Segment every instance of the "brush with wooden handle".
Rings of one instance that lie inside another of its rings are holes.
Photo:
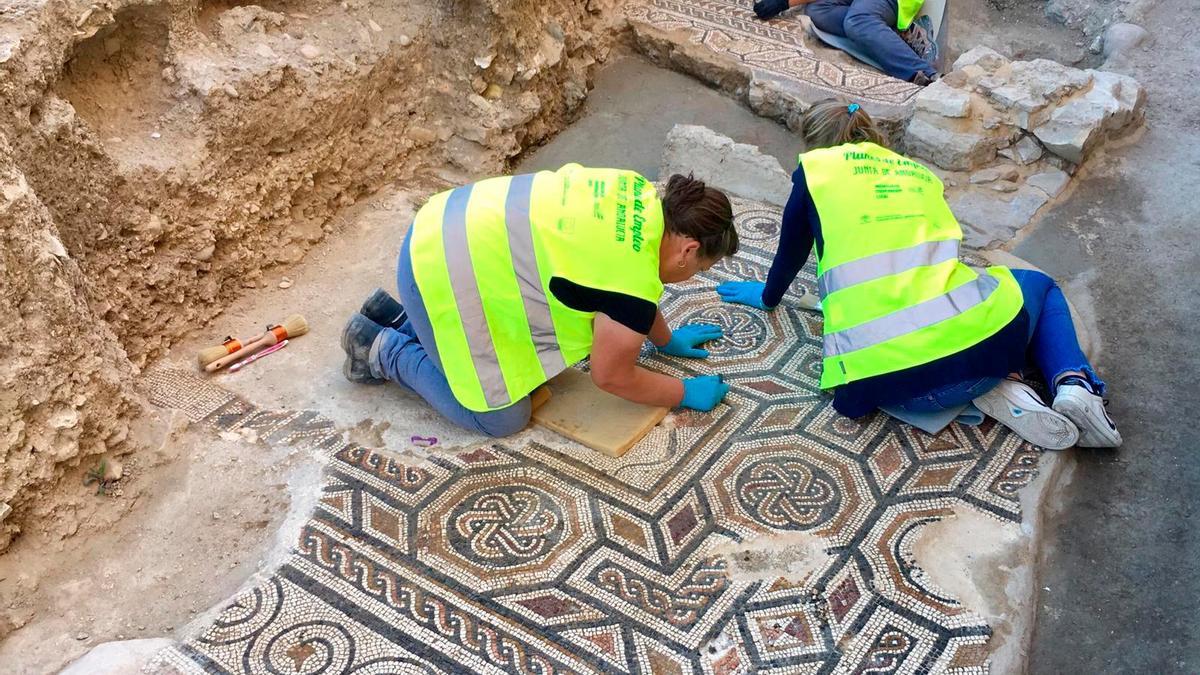
[[[254,342],[262,338],[265,332],[251,339],[244,343],[238,339],[228,335],[223,342],[219,345],[200,350],[197,355],[197,361],[200,368],[202,369],[212,362],[229,355],[239,350],[246,344]]]
[[[242,347],[238,350],[205,366],[205,371],[210,373],[216,371],[266,348],[275,345],[283,340],[300,336],[308,332],[308,324],[302,315],[295,314],[286,318],[282,324],[271,328],[258,339]]]

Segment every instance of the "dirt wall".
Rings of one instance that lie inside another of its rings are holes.
[[[213,318],[230,299],[265,285],[263,270],[296,262],[317,243],[338,231],[336,212],[386,183],[398,182],[439,185],[504,170],[508,159],[563,127],[586,96],[592,67],[605,58],[613,35],[614,1],[540,3],[534,0],[445,0],[429,3],[365,2],[265,2],[262,6],[188,0],[163,2],[40,0],[14,3],[0,21],[0,124],[5,246],[0,270],[5,354],[0,379],[6,385],[0,422],[0,500],[15,510],[0,526],[0,550],[29,514],[53,511],[52,486],[66,470],[101,452],[129,452],[128,425],[140,405],[132,387],[137,370],[179,336]]]

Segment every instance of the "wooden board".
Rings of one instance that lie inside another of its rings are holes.
[[[568,369],[548,382],[551,398],[533,412],[533,421],[557,433],[610,457],[621,457],[665,417],[668,411],[667,407],[653,407],[630,402],[596,388],[588,374],[575,369]]]

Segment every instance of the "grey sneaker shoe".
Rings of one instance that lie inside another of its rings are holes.
[[[372,347],[382,331],[382,327],[361,314],[355,313],[344,327],[341,337],[341,345],[346,355],[342,373],[350,382],[366,384],[377,384],[385,381],[372,375],[369,363]]]
[[[1070,419],[1045,404],[1033,389],[1023,382],[1011,379],[1004,379],[992,390],[972,401],[981,411],[1013,431],[1028,442],[1045,449],[1057,450],[1072,447],[1079,440],[1079,430]]]
[[[1107,414],[1103,398],[1094,392],[1086,381],[1076,376],[1070,376],[1059,382],[1052,408],[1070,418],[1079,429],[1080,435],[1078,443],[1079,447],[1106,448],[1113,448],[1121,446],[1123,440],[1114,422]]]
[[[914,51],[918,56],[935,68],[939,59],[939,47],[933,36],[931,19],[927,16],[922,16],[915,19],[906,30],[899,33],[901,37]]]
[[[359,311],[362,315],[381,326],[395,329],[399,329],[407,320],[406,312],[402,304],[381,288],[377,288],[362,305]]]

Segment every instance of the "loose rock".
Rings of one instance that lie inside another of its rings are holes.
[[[1149,35],[1145,29],[1135,24],[1127,23],[1117,23],[1108,27],[1103,35],[1102,52],[1106,58],[1118,53],[1129,52],[1142,44]]]
[[[1044,152],[1040,144],[1032,137],[1028,135],[1024,135],[1018,142],[1008,148],[1000,150],[998,154],[1022,165],[1030,164],[1040,158]]]
[[[321,55],[322,51],[319,47],[309,44],[304,44],[299,49],[299,53],[305,58],[309,60],[313,60],[317,58]]]
[[[981,184],[994,182],[999,180],[1012,181],[1016,180],[1019,174],[1015,167],[1009,166],[999,166],[985,169],[975,172],[970,178],[970,183],[975,184]]]
[[[1026,179],[1027,185],[1040,189],[1044,192],[1051,198],[1057,197],[1066,187],[1071,177],[1066,172],[1056,169],[1051,169],[1031,176]]]

